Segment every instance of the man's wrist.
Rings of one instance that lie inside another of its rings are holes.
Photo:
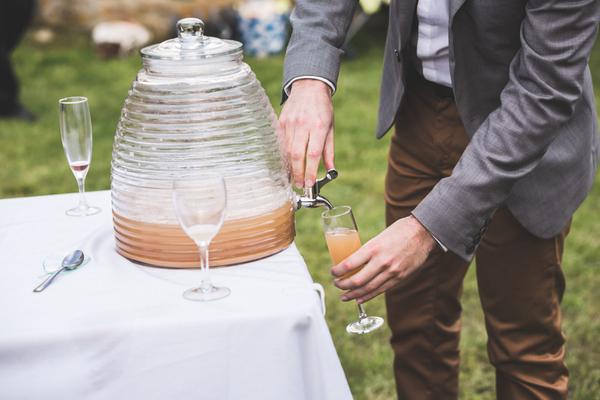
[[[435,234],[420,221],[418,217],[417,217],[413,214],[411,214],[411,217],[417,220],[417,221],[427,232],[433,239],[434,241],[437,245],[444,253],[448,252],[448,248],[442,242],[439,238],[435,236]]]
[[[408,218],[413,222],[419,231],[418,236],[419,240],[426,250],[428,254],[440,243],[436,239],[431,233],[416,217],[411,214]]]

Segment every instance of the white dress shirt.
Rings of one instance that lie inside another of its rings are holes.
[[[422,65],[422,74],[428,80],[448,87],[452,87],[448,50],[449,40],[450,0],[419,0],[417,7],[418,28],[417,47],[417,56]]]

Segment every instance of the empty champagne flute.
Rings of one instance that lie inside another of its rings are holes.
[[[223,287],[217,287],[212,284],[209,272],[209,246],[211,241],[221,228],[224,220],[227,200],[226,186],[223,177],[217,174],[203,174],[184,179],[173,181],[173,204],[178,221],[184,231],[198,246],[200,257],[200,265],[202,272],[202,279],[199,287],[188,289],[183,294],[184,298],[194,301],[209,301],[224,298],[230,294],[230,289]]]
[[[356,223],[350,206],[338,206],[326,211],[322,212],[322,220],[327,246],[334,266],[338,264],[351,255],[361,247],[361,242]],[[375,316],[368,316],[365,311],[363,305],[358,304],[359,315],[358,320],[347,325],[346,331],[351,334],[365,334],[374,331],[383,325],[383,318]],[[349,272],[345,277],[353,276],[361,269],[358,268],[353,271]]]
[[[100,212],[100,208],[88,206],[85,196],[85,179],[89,169],[92,153],[92,129],[90,113],[87,98],[83,97],[68,97],[59,100],[59,121],[63,148],[70,167],[77,181],[80,196],[78,206],[72,209],[67,210],[66,214],[72,216],[87,216],[96,214]]]

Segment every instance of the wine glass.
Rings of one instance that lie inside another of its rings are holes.
[[[212,284],[209,273],[209,257],[208,250],[211,241],[221,228],[224,220],[227,198],[226,188],[223,176],[216,174],[202,174],[186,179],[177,180],[173,182],[173,204],[178,221],[184,231],[195,243],[198,247],[200,255],[200,265],[202,272],[202,280],[199,287],[188,289],[183,294],[184,298],[194,301],[209,301],[224,298],[230,294],[230,289],[223,287],[217,287]]]
[[[361,241],[359,235],[357,226],[350,206],[339,206],[323,212],[321,216],[327,245],[334,266],[338,264],[351,255],[361,247]],[[359,312],[358,320],[347,325],[346,331],[351,334],[364,334],[372,332],[382,326],[384,321],[381,317],[367,315],[362,304],[357,304]],[[355,274],[360,271],[361,267],[350,272],[342,278],[346,278]]]
[[[72,209],[67,210],[66,214],[70,216],[87,216],[96,214],[100,212],[100,208],[89,206],[85,198],[84,189],[85,178],[87,174],[91,160],[92,150],[92,129],[91,120],[87,98],[83,97],[68,97],[59,100],[59,119],[62,145],[69,165],[76,179],[80,196],[78,206]]]

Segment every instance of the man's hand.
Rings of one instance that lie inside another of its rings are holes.
[[[318,80],[308,79],[301,79],[293,83],[289,97],[285,103],[279,119],[279,133],[282,137],[282,142],[292,170],[293,181],[297,187],[309,187],[314,185],[321,156],[324,161],[324,167],[328,170],[334,168],[333,115],[333,108],[330,87]]]
[[[332,275],[336,278],[334,282],[337,287],[348,292],[342,294],[342,300],[347,301],[355,299],[361,304],[393,287],[422,266],[430,253],[437,244],[431,235],[416,218],[411,215],[397,221],[364,245],[352,255],[339,264],[332,268]],[[348,277],[347,275],[360,267],[364,267],[353,275]]]

